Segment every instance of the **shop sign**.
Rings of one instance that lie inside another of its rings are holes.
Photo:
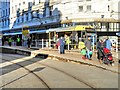
[[[29,30],[23,30],[22,33],[25,37],[28,33],[29,35]]]

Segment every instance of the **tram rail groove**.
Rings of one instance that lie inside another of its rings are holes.
[[[36,63],[47,67],[51,68],[64,74],[78,81],[79,82],[83,83],[84,84],[94,90],[97,90],[95,86],[91,85],[88,83],[75,76],[70,74],[65,71],[59,69],[46,64],[41,63],[38,61],[36,62],[32,61],[28,61],[31,62]],[[35,72],[31,71],[29,72],[33,73]],[[25,67],[21,65],[19,65],[22,67]],[[15,62],[14,64],[16,64]],[[49,90],[51,90],[50,88]],[[13,56],[12,55],[12,57],[13,57]],[[8,61],[9,61],[9,60],[8,59]],[[38,75],[38,77],[39,77],[39,76]]]
[[[44,86],[48,88],[48,90],[53,90],[48,86],[50,85],[46,85],[48,84],[40,77],[32,71],[25,67],[20,64],[16,63],[13,62],[6,59],[0,58],[1,59],[9,62],[17,65],[23,68],[29,72],[29,73],[26,74],[20,77],[19,78],[19,79],[14,80],[10,82],[9,82],[6,84],[0,87],[1,88],[5,87],[6,85],[10,84],[15,81],[20,79],[21,77],[25,77],[27,75],[31,73],[35,76],[42,82]]]

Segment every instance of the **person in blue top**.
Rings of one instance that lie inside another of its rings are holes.
[[[64,54],[64,46],[65,42],[63,37],[60,37],[58,41],[59,45],[59,52],[60,54]]]
[[[108,36],[105,42],[105,48],[109,49],[110,51],[112,47],[112,42],[108,39],[110,38]]]

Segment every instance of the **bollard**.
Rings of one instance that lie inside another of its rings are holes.
[[[35,40],[35,47],[37,47],[37,40]]]
[[[118,52],[118,47],[117,49],[118,45],[117,47],[118,44],[116,40],[116,52]]]
[[[42,38],[42,50],[44,46],[44,40]]]
[[[46,47],[48,47],[48,41],[46,39]]]
[[[95,43],[94,38],[94,34],[93,36],[93,53],[94,51]]]

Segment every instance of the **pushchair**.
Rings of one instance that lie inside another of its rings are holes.
[[[114,63],[113,59],[112,54],[109,49],[105,48],[104,47],[102,51],[100,48],[100,52],[101,51],[103,55],[102,59],[103,63],[109,65],[110,64],[111,65],[115,65],[112,63]]]

